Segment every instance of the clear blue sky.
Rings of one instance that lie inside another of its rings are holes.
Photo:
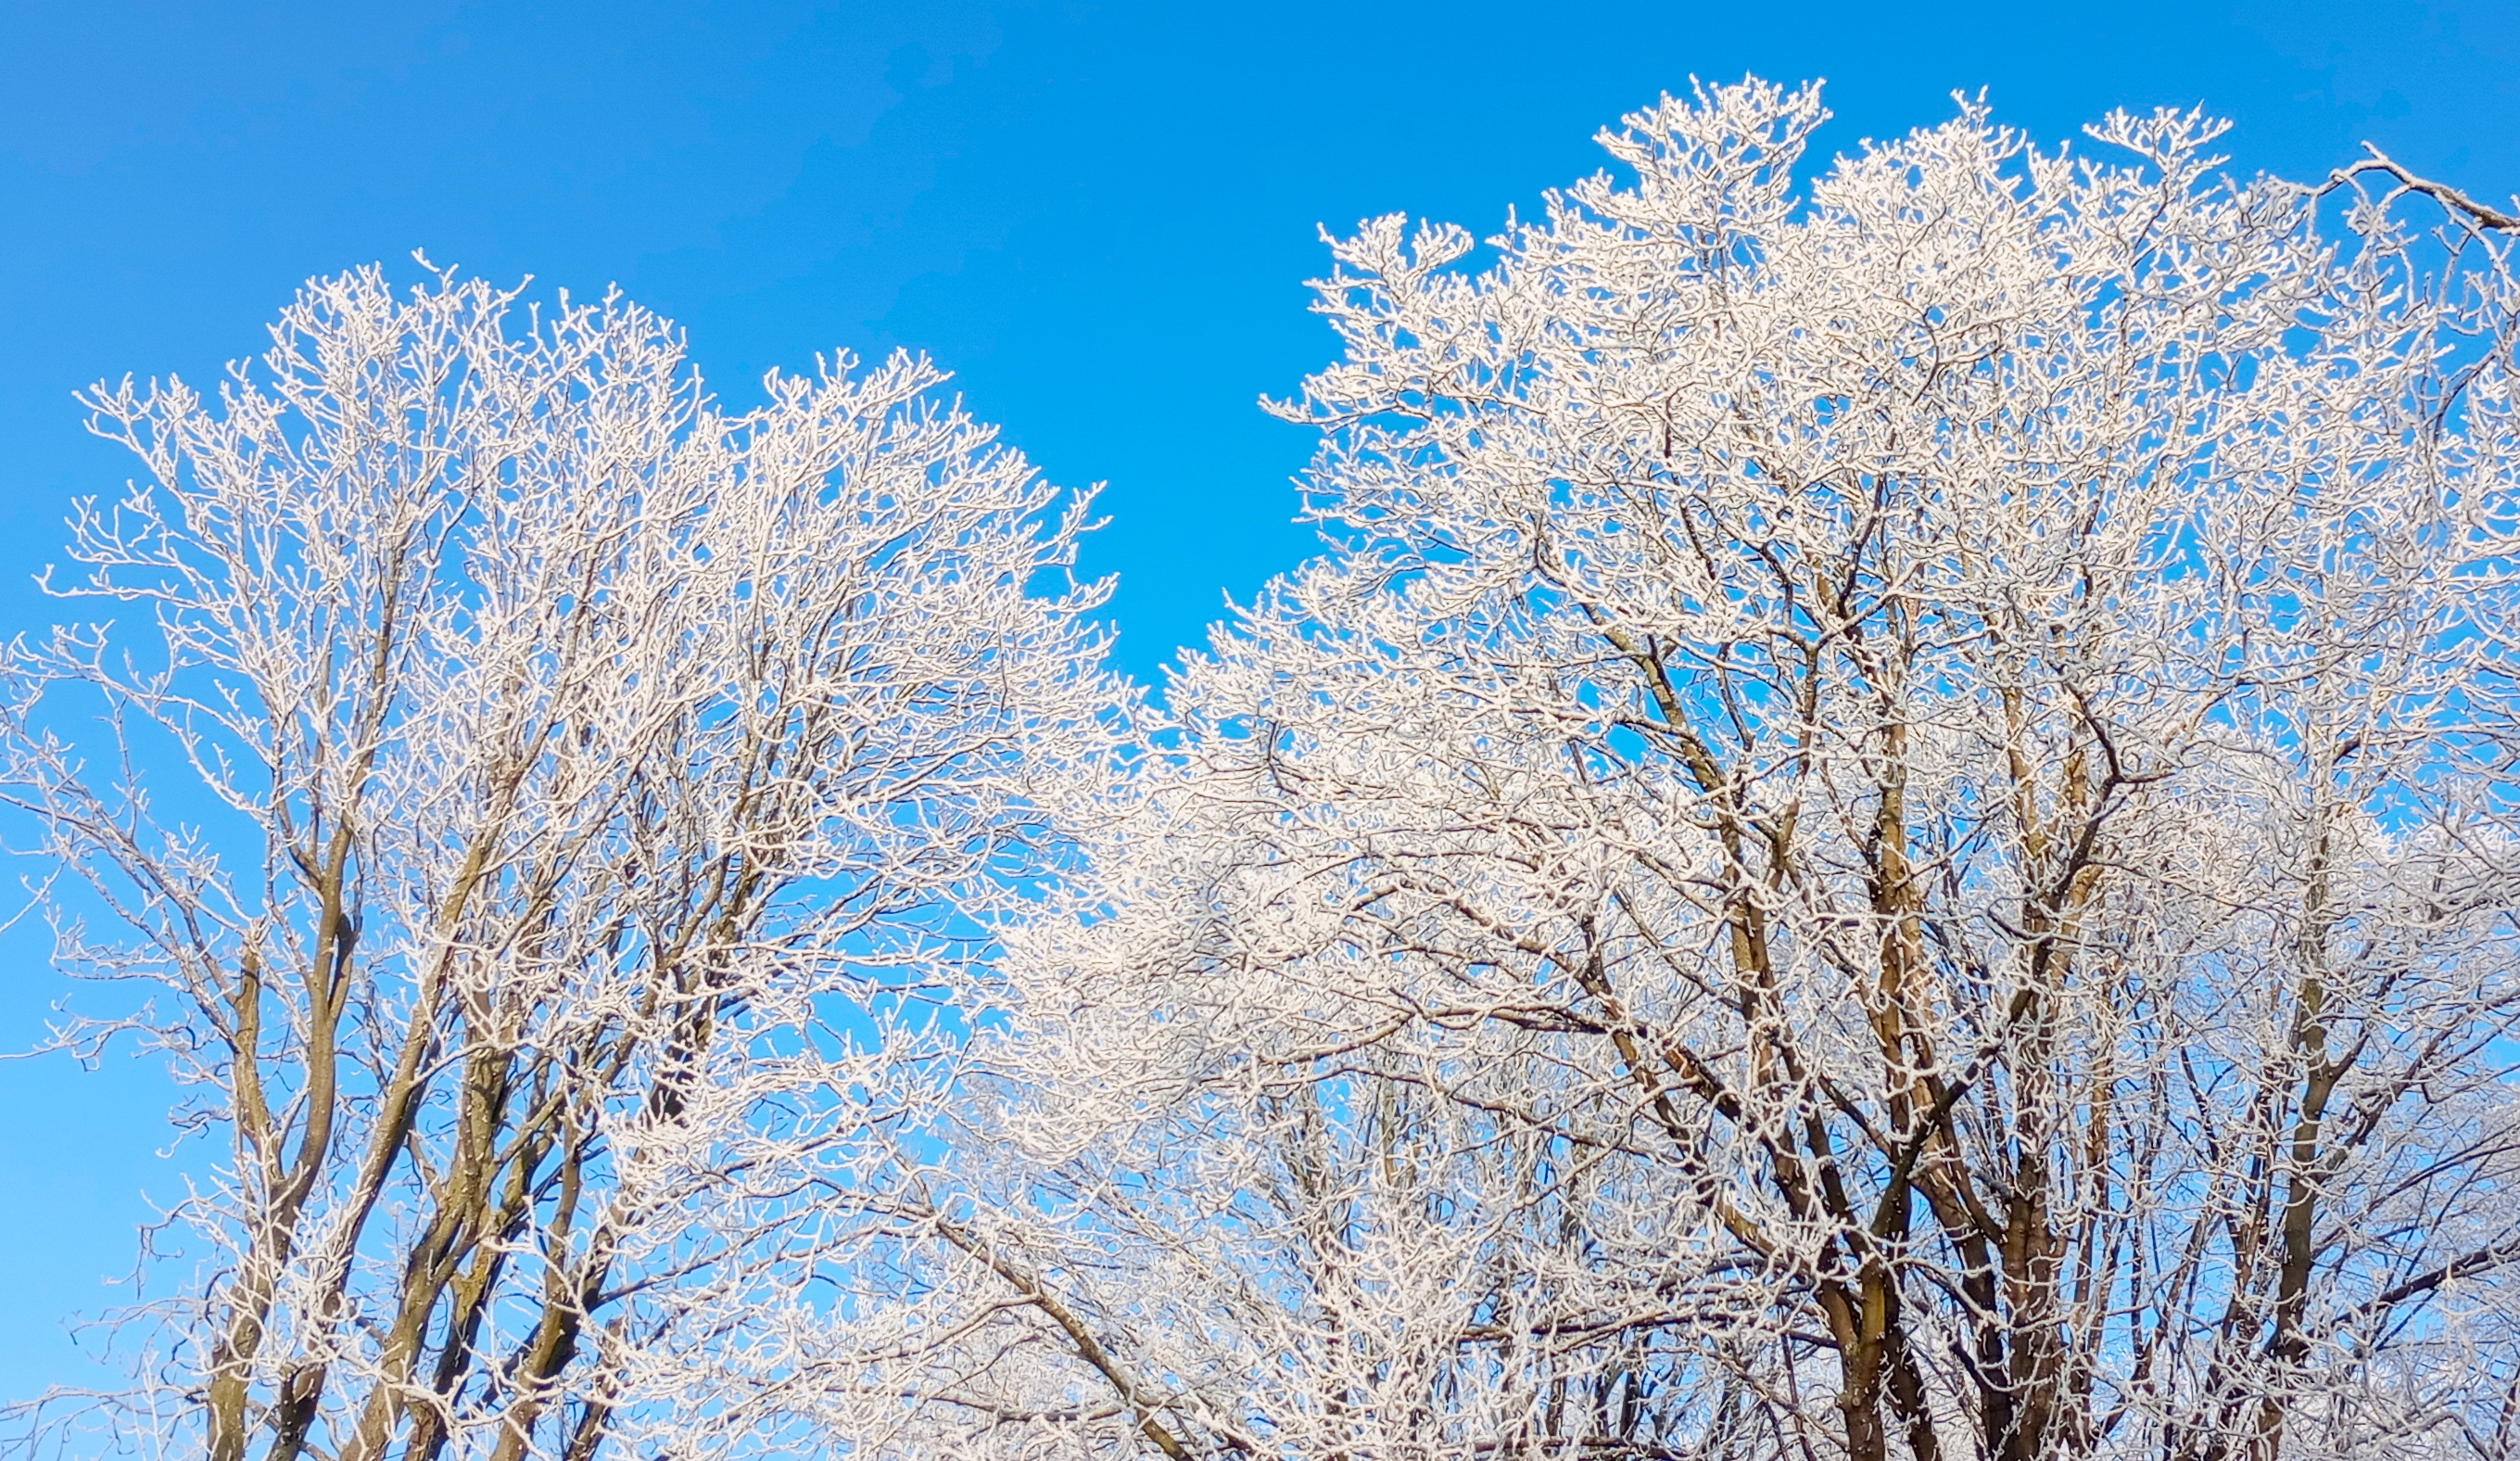
[[[1300,284],[1324,263],[1314,227],[1400,209],[1484,228],[1597,164],[1593,130],[1691,76],[1829,80],[1825,152],[1947,116],[1952,89],[1988,87],[2000,116],[2051,143],[2110,107],[2204,103],[2235,120],[2234,169],[2318,176],[2371,137],[2410,165],[2498,200],[2520,191],[2520,4],[2179,3],[1904,5],[1629,3],[1200,7],[1070,4],[481,6],[8,4],[0,32],[0,633],[46,621],[25,578],[51,555],[67,498],[119,487],[124,463],[82,434],[68,392],[99,377],[175,372],[200,380],[261,343],[260,326],[305,276],[426,250],[471,273],[592,292],[609,283],[688,326],[697,362],[737,402],[767,366],[806,366],[816,350],[923,348],[956,372],[971,403],[1062,483],[1109,482],[1089,571],[1119,572],[1124,662],[1148,676],[1219,611],[1308,551],[1289,484],[1309,442],[1253,406],[1329,358]],[[143,1192],[172,1198],[160,1085],[125,1060],[93,1076],[53,1060],[0,1066],[0,1395],[79,1375],[60,1318],[114,1301],[99,1278],[127,1267]],[[0,1045],[22,1049],[60,986],[25,928],[0,940]]]

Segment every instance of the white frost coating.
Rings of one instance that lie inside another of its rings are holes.
[[[13,652],[5,783],[54,859],[94,893],[49,903],[72,973],[155,985],[154,1014],[122,1023],[162,1049],[230,1157],[169,1218],[159,1297],[121,1327],[140,1390],[112,1397],[56,1396],[32,1416],[34,1440],[85,1450],[101,1422],[132,1449],[218,1458],[709,1454],[788,1435],[789,1386],[834,1342],[823,1265],[865,1236],[832,1195],[879,1193],[894,1126],[934,1099],[947,1041],[912,996],[986,945],[996,913],[1057,856],[1061,798],[1094,785],[1129,699],[1101,673],[1100,588],[1066,580],[1083,513],[934,390],[942,374],[914,358],[768,382],[769,405],[730,419],[708,402],[666,323],[613,297],[520,318],[512,296],[447,276],[399,299],[374,271],[312,283],[212,403],[179,384],[94,390],[96,429],[138,453],[147,475],[118,505],[80,511],[68,589],[119,618]]]
[[[2520,980],[2514,539],[2520,528],[2510,218],[2374,160],[2322,189],[2221,179],[2200,116],[2112,117],[2090,158],[2037,152],[1980,109],[1795,181],[1819,98],[1752,82],[1667,101],[1602,138],[1632,179],[1588,178],[1493,242],[1385,218],[1341,241],[1319,298],[1347,354],[1278,410],[1324,432],[1307,486],[1333,549],[1274,587],[1181,669],[1154,736],[1076,617],[1096,596],[1024,597],[1081,525],[971,426],[920,404],[922,367],[787,387],[733,434],[701,416],[653,322],[609,304],[511,342],[490,293],[447,287],[397,306],[368,278],[319,287],[290,318],[261,394],[98,398],[160,485],[80,534],[101,590],[152,600],[185,670],[163,687],[74,633],[20,657],[13,792],[141,930],[128,948],[65,930],[71,958],[169,986],[167,1035],[239,1141],[234,1178],[182,1214],[226,1257],[164,1310],[161,1383],[120,1412],[127,1436],[228,1458],[278,1453],[339,1456],[456,1454],[1280,1457],[1300,1460],[2505,1457],[2520,1427]],[[141,746],[178,743],[267,848],[243,876],[84,781],[31,708],[51,690],[109,696]],[[332,1133],[299,1208],[290,1198],[325,1028],[344,1029]],[[382,1124],[414,1030],[413,1139]],[[407,1260],[441,1254],[447,1278],[412,1322]],[[871,976],[942,1003],[935,1022],[868,992]],[[477,1274],[481,1338],[448,1341]],[[481,1172],[542,1174],[521,1207]]]
[[[1663,103],[1602,139],[1634,180],[1583,180],[1473,268],[1469,235],[1386,217],[1340,241],[1319,300],[1347,353],[1279,410],[1325,433],[1307,487],[1337,547],[1244,612],[1173,684],[1178,738],[1068,915],[1030,929],[1010,964],[1021,1017],[985,1051],[1004,1075],[1007,1140],[970,1218],[1095,1337],[1098,1359],[1038,1305],[969,1315],[972,1331],[881,1377],[933,1397],[912,1434],[864,1432],[884,1454],[1241,1453],[1294,1458],[2505,1456],[2520,1372],[2520,1129],[2515,1126],[2514,487],[2510,236],[2428,198],[2223,180],[2199,116],[2111,117],[2088,156],[2038,153],[1980,110],[1793,181],[1818,97],[1753,83]]]

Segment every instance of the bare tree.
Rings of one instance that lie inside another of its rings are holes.
[[[986,940],[997,910],[1056,856],[1062,799],[1092,788],[1128,701],[1102,672],[1097,591],[1065,578],[1084,512],[933,390],[941,374],[915,358],[767,381],[768,405],[730,418],[703,394],[669,325],[616,298],[524,314],[512,295],[445,275],[400,298],[371,270],[310,285],[212,402],[179,383],[93,390],[96,430],[138,454],[146,476],[118,504],[79,508],[65,594],[112,605],[120,622],[66,627],[11,653],[1,779],[62,875],[47,902],[69,970],[156,991],[145,1012],[66,1028],[79,1048],[134,1030],[198,1092],[185,1118],[233,1149],[168,1219],[177,1289],[124,1319],[140,1388],[101,1406],[125,1444],[236,1460],[589,1456],[650,1438],[678,1457],[792,1440],[790,1390],[844,1325],[820,1273],[847,1237],[830,1194],[875,1192],[897,1124],[949,1079],[922,1067],[958,1036],[905,1010]]]
[[[1342,241],[1319,301],[1348,352],[1281,411],[1326,434],[1308,483],[1333,550],[1267,594],[1175,678],[1176,739],[1088,890],[1024,936],[992,1158],[959,1195],[974,1308],[863,1394],[923,1394],[926,1429],[862,1432],[904,1453],[1118,1449],[1317,1457],[2509,1457],[2520,1430],[2520,1085],[2514,1082],[2520,838],[2512,669],[2520,473],[2508,217],[2375,158],[2319,188],[2223,179],[2199,115],[2111,116],[2092,157],[2037,151],[1979,108],[1795,181],[1818,95],[1747,82],[1649,108],[1601,140],[1634,180],[1590,177],[1506,230],[1475,273],[1466,232],[1381,218]]]
[[[398,304],[368,275],[313,289],[213,411],[180,389],[99,392],[100,422],[149,460],[153,485],[78,525],[86,591],[152,607],[162,663],[88,628],[17,653],[9,787],[90,894],[52,901],[73,966],[166,986],[170,1016],[134,1022],[202,1085],[234,1165],[176,1215],[213,1261],[160,1315],[168,1348],[130,1424],[231,1458],[803,1449],[860,1455],[2018,1461],[2511,1456],[2520,1426],[2520,701],[2512,679],[2520,527],[2512,216],[2374,154],[2315,187],[2223,178],[2201,115],[2111,116],[2093,157],[2038,151],[1980,107],[1797,181],[1819,96],[1751,82],[1663,101],[1601,139],[1632,179],[1586,178],[1492,241],[1386,217],[1340,241],[1319,300],[1348,351],[1280,411],[1325,434],[1307,485],[1332,542],[1182,666],[1159,735],[1097,666],[1089,589],[1040,594],[1082,524],[906,363],[773,387],[763,412],[719,420],[653,321],[612,302],[506,335],[503,296],[447,282]],[[105,713],[118,760],[100,783],[47,728],[80,706]],[[190,767],[204,830],[156,821],[135,768]]]

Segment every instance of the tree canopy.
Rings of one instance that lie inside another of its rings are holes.
[[[2513,217],[2372,154],[2317,185],[2227,177],[2202,114],[2111,115],[2078,148],[2043,150],[1965,100],[1952,121],[1807,169],[1820,95],[1752,81],[1665,98],[1600,137],[1615,162],[1492,237],[1387,216],[1337,240],[1315,297],[1345,354],[1272,409],[1322,434],[1304,488],[1327,549],[1216,630],[1150,704],[1100,667],[1096,592],[1063,576],[1083,517],[950,406],[918,361],[774,384],[771,407],[721,420],[655,321],[614,301],[506,332],[506,297],[445,282],[397,303],[373,274],[314,286],[215,409],[177,387],[93,398],[152,483],[76,525],[86,591],[152,605],[155,661],[129,669],[107,631],[66,630],[16,657],[10,794],[119,926],[60,923],[72,968],[167,986],[161,1038],[236,1156],[183,1216],[223,1256],[158,1317],[168,1344],[116,1423],[215,1456],[676,1455],[1914,1458],[2509,1456],[2520,1430],[2520,430]],[[102,701],[131,753],[100,788],[43,715],[64,693]],[[151,820],[148,780],[189,771],[245,833],[228,843]]]

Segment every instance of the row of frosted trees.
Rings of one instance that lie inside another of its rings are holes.
[[[69,972],[150,990],[60,1035],[147,1042],[190,1087],[200,1181],[156,1234],[156,1289],[116,1329],[132,1388],[21,1410],[30,1446],[280,1461],[556,1457],[1789,1458],[2510,1458],[2520,1441],[2520,427],[2512,218],[2373,158],[2316,188],[2222,177],[2198,116],[2112,117],[2082,151],[2041,152],[1980,111],[1798,175],[1819,98],[1753,82],[1666,101],[1601,137],[1616,162],[1492,240],[1385,218],[1339,242],[1317,297],[1346,353],[1275,411],[1322,432],[1306,489],[1328,545],[1185,659],[1153,702],[1102,668],[1102,587],[1069,576],[1086,511],[940,396],[922,361],[771,380],[764,407],[729,417],[702,390],[668,325],[616,298],[535,311],[447,274],[400,297],[374,271],[312,284],[212,401],[176,383],[92,392],[95,425],[143,463],[127,497],[79,510],[62,590],[95,614],[12,652],[1,773]]]

